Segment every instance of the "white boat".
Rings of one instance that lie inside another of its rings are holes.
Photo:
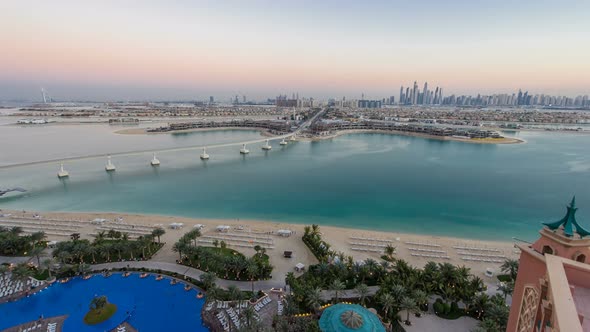
[[[155,154],[154,152],[153,157],[150,163],[153,166],[158,166],[160,165],[160,161],[156,158],[156,152]]]
[[[262,149],[267,151],[272,149],[272,147],[269,143],[269,140],[266,140],[265,145],[262,146]]]
[[[250,151],[246,148],[246,144],[243,144],[242,148],[240,150],[240,154],[248,154]]]
[[[206,148],[203,148],[203,152],[200,156],[200,159],[203,160],[208,160],[209,158],[209,156],[206,152]]]
[[[108,156],[107,165],[106,163],[105,169],[107,172],[111,172],[116,170],[116,168],[114,164],[113,164],[111,160],[111,156]]]
[[[285,141],[284,137],[281,142],[279,144],[282,146],[289,144],[287,143],[289,142]]]
[[[57,174],[58,178],[64,178],[69,177],[69,173],[64,169],[64,166],[62,162],[60,168],[60,169],[58,173]]]

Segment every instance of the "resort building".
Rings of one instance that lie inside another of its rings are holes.
[[[540,231],[541,237],[531,245],[517,245],[521,252],[519,269],[513,294],[513,300],[507,327],[507,331],[526,332],[556,331],[573,332],[590,331],[590,265],[588,261],[590,254],[590,232],[582,227],[577,221],[576,216],[575,196],[567,208],[567,214],[558,221],[550,223],[543,223],[544,227]]]

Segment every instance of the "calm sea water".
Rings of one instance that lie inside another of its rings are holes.
[[[211,160],[203,163],[198,157],[199,151],[170,152],[157,155],[163,165],[156,169],[149,166],[150,154],[113,158],[117,170],[115,174],[106,174],[103,159],[70,162],[66,165],[71,177],[61,182],[56,176],[58,165],[48,164],[0,170],[0,187],[20,186],[29,190],[28,194],[0,198],[0,208],[52,211],[111,211],[213,218],[240,218],[329,225],[485,239],[508,240],[513,236],[535,240],[541,222],[556,220],[562,217],[572,196],[577,195],[579,221],[590,227],[590,135],[530,132],[517,134],[526,144],[504,145],[471,144],[383,134],[352,134],[321,142],[298,142],[281,148],[275,141],[272,151],[265,153],[257,146],[250,146],[250,156],[240,156],[237,147],[210,150]],[[256,131],[220,131],[174,135],[131,136],[112,134],[115,128],[104,125],[83,126],[55,126],[24,128],[1,126],[0,140],[12,143],[0,145],[1,163],[5,164],[69,156],[250,140],[260,137]]]

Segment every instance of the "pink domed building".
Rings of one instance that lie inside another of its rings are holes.
[[[579,224],[575,216],[577,210],[574,197],[567,209],[566,215],[561,219],[555,222],[543,223],[544,227],[540,231],[540,238],[531,245],[517,245],[521,251],[519,268],[514,290],[507,331],[526,332],[556,331],[573,332],[590,331],[590,266],[588,262],[590,255],[590,232]]]

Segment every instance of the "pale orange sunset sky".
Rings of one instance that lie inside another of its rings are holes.
[[[147,99],[202,98],[209,95],[226,96],[245,94],[253,98],[273,97],[277,94],[294,92],[313,97],[358,97],[362,92],[371,97],[397,96],[400,85],[408,86],[415,80],[445,87],[446,94],[510,92],[522,88],[532,92],[572,95],[590,92],[590,22],[587,18],[590,6],[586,1],[431,1],[424,1],[134,1],[3,1],[0,5],[0,99],[21,98],[37,98],[42,85],[60,99]]]

